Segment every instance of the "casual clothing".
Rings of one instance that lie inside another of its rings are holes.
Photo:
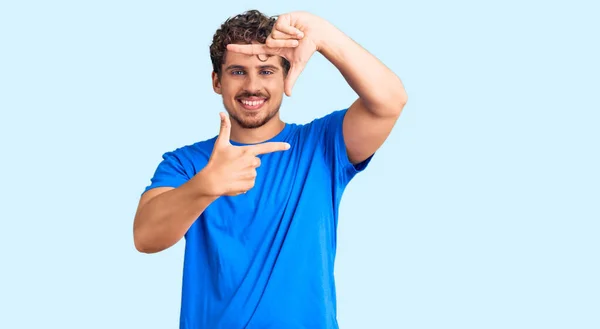
[[[287,124],[281,132],[269,141],[287,142],[292,146],[289,150],[260,155],[261,165],[257,170],[255,186],[244,195],[220,197],[207,208],[186,233],[180,328],[241,329],[291,329],[310,328],[337,329],[334,266],[339,205],[344,189],[354,176],[366,168],[372,157],[357,165],[353,165],[349,162],[342,133],[342,121],[347,110],[339,110],[305,124]],[[207,165],[216,137],[180,148],[165,154],[146,190],[157,187],[179,187]]]

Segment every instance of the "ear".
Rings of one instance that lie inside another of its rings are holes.
[[[220,80],[216,72],[213,71],[212,74],[212,82],[213,89],[217,94],[221,94],[221,85]]]

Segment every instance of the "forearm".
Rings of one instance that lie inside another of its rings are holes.
[[[358,94],[366,109],[379,116],[385,116],[398,115],[407,100],[407,95],[399,77],[374,56],[330,23],[323,21],[318,34],[320,39],[316,41],[317,45],[317,50],[337,68],[353,90]]]
[[[207,196],[199,192],[198,185],[202,183],[202,176],[197,175],[191,180],[179,187],[160,194],[151,199],[148,203],[143,206],[136,215],[134,230],[134,240],[136,248],[141,252],[150,253],[160,252],[172,246],[180,240],[195,221],[216,198],[211,196]]]

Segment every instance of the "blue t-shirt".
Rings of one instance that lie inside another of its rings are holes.
[[[357,165],[352,165],[348,158],[342,132],[342,123],[346,110],[339,110],[305,124],[286,124],[284,129],[270,141],[283,141],[292,145],[289,150],[262,155],[254,187],[245,194],[232,197],[220,197],[207,208],[186,233],[180,321],[180,328],[241,329],[265,329],[338,328],[334,271],[338,209],[344,189],[355,175],[366,168],[372,157]],[[182,147],[165,154],[146,190],[160,186],[179,187],[207,165],[216,137],[211,139]]]

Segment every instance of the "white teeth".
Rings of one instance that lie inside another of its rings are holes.
[[[251,106],[256,106],[260,105],[264,103],[264,100],[256,101],[252,101],[242,100],[242,102],[244,105]]]

